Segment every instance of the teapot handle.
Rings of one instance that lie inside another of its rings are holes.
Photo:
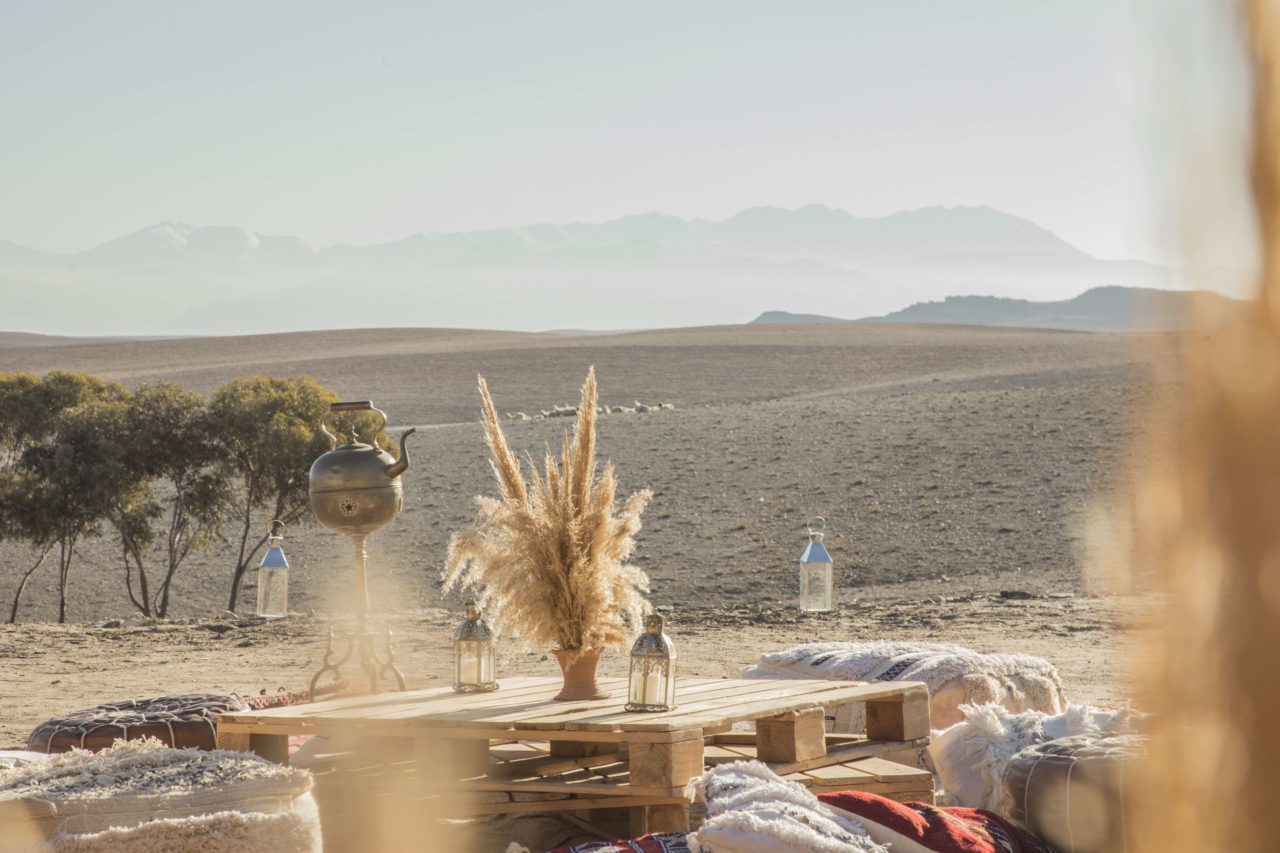
[[[387,418],[385,412],[376,408],[370,400],[358,401],[335,402],[330,404],[329,411],[322,420],[320,427],[321,432],[329,438],[331,450],[336,448],[338,439],[327,427],[330,416],[335,413],[359,411],[371,411],[380,416],[382,423],[374,432],[375,436],[387,426]]]

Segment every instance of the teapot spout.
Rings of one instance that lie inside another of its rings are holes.
[[[388,464],[384,469],[386,475],[389,479],[393,479],[399,476],[408,469],[410,462],[409,456],[407,451],[406,440],[410,435],[416,432],[416,428],[410,428],[402,434],[399,440],[399,459],[395,462]]]

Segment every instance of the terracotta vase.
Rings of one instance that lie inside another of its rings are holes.
[[[563,685],[561,691],[553,698],[558,701],[576,701],[606,699],[611,695],[597,684],[596,672],[603,649],[576,650],[576,651],[557,649],[553,650],[563,674]]]

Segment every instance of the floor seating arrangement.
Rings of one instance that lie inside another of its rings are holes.
[[[1012,821],[1045,840],[1060,853],[1103,853],[1111,849],[1115,838],[1123,838],[1132,821],[1126,820],[1133,769],[1131,765],[1145,753],[1147,740],[1145,735],[1092,732],[1035,744],[1021,750],[1010,760],[1003,777],[1003,813]]]
[[[879,641],[858,643],[840,642],[803,644],[783,651],[761,655],[759,662],[743,671],[744,678],[802,678],[853,681],[919,681],[929,685],[931,722],[935,729],[944,728],[963,720],[959,707],[964,704],[997,704],[1013,712],[1032,710],[1050,714],[1062,713],[1068,703],[1057,670],[1047,661],[1036,656],[1012,654],[983,654],[949,643]],[[863,731],[862,705],[852,704],[837,709],[834,719],[829,721],[829,730],[837,732]]]
[[[704,755],[712,768],[691,782],[687,794],[700,800],[706,816],[691,833],[655,833],[631,839],[582,843],[549,853],[758,853],[788,849],[835,853],[1104,853],[1123,837],[1127,766],[1144,750],[1140,713],[1065,703],[1054,668],[1036,657],[979,655],[949,644],[814,644],[763,657],[748,676],[871,681],[922,681],[937,686],[958,721],[934,733],[927,753],[943,789],[945,806],[933,806],[932,775],[921,798],[847,789],[823,766],[825,784],[801,784],[744,754],[747,734],[733,732],[709,738]],[[155,851],[319,853],[324,842],[310,771],[269,762],[251,753],[216,749],[218,715],[304,702],[305,694],[282,694],[245,698],[224,694],[188,694],[101,705],[48,721],[32,732],[30,750],[0,751],[0,853],[151,853]],[[316,737],[294,755],[300,764],[323,759],[329,743]],[[863,725],[842,705],[835,721],[842,726]],[[976,705],[958,699],[969,694],[998,697],[999,701]],[[866,758],[902,773],[918,772],[877,758]],[[928,707],[935,714],[939,696],[930,694]],[[813,722],[821,740],[823,727],[820,713]],[[1056,711],[1027,709],[1038,702]]]
[[[759,762],[742,762],[715,767],[693,783],[695,794],[706,803],[707,819],[700,829],[690,834],[659,835],[557,848],[547,853],[685,853],[690,850],[717,853],[769,853],[786,850],[849,853],[855,851],[886,853],[1056,853],[1051,846],[991,812],[965,808],[942,808],[923,803],[901,803],[879,795],[860,792],[842,792],[813,796],[798,784],[785,781]]]
[[[248,753],[169,748],[154,738],[120,742],[96,753],[77,749],[0,771],[0,853],[150,853],[155,850],[188,853],[319,853],[321,847],[320,823],[308,772],[274,764]]]
[[[1073,735],[1131,732],[1142,716],[1134,712],[1075,705],[1058,714],[1046,714],[1035,711],[1012,713],[997,705],[971,706],[961,706],[963,721],[934,734],[927,753],[945,792],[944,804],[1003,811],[1005,797],[1004,774],[1011,761],[1022,749]]]

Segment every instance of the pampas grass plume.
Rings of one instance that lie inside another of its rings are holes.
[[[640,517],[652,494],[646,490],[636,492],[619,506],[616,499],[617,481],[611,462],[598,471],[596,460],[597,386],[593,367],[584,382],[572,439],[566,431],[558,458],[547,448],[542,474],[530,457],[528,482],[520,461],[507,442],[483,376],[477,379],[482,400],[482,422],[500,498],[477,497],[478,512],[472,527],[451,536],[444,573],[444,592],[460,587],[473,590],[486,619],[500,635],[517,637],[520,647],[548,647],[574,651],[623,645],[637,632],[649,607],[645,597],[650,585],[644,571],[628,563],[641,525]]]

